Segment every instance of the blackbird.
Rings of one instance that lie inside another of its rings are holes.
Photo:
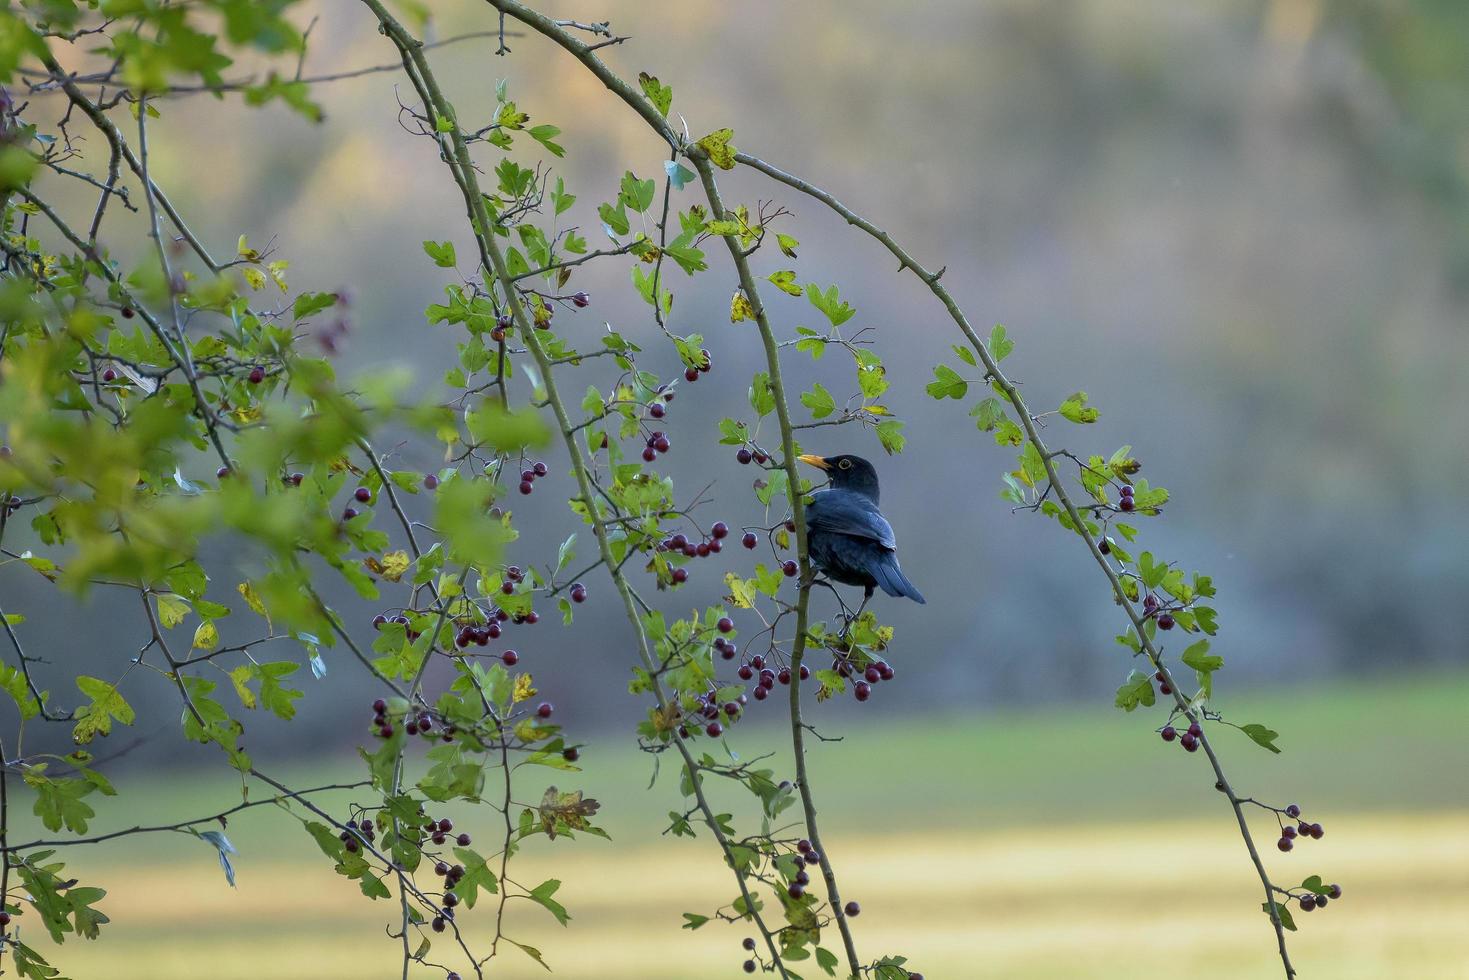
[[[805,510],[810,560],[831,579],[844,584],[864,587],[863,607],[879,586],[889,596],[906,596],[923,605],[926,600],[900,569],[893,530],[879,510],[879,488],[877,475],[869,461],[853,455],[824,456],[802,455],[798,459],[827,472],[831,486],[815,492]]]

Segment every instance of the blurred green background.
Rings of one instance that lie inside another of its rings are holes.
[[[634,40],[603,53],[622,75],[659,74],[694,135],[732,125],[739,147],[820,182],[936,266],[975,322],[1003,321],[1018,342],[1013,371],[1041,407],[1084,387],[1103,412],[1100,424],[1065,439],[1069,449],[1108,452],[1126,442],[1176,501],[1145,530],[1153,551],[1215,575],[1221,613],[1219,703],[1229,717],[1281,730],[1282,757],[1225,738],[1225,763],[1239,787],[1268,799],[1300,798],[1329,830],[1326,840],[1265,858],[1285,881],[1318,871],[1349,894],[1291,938],[1303,977],[1465,977],[1469,881],[1469,741],[1462,721],[1469,655],[1459,611],[1469,590],[1469,435],[1469,6],[1456,2],[1004,0],[789,5],[541,3],[552,16],[610,19]],[[931,977],[1272,976],[1273,947],[1241,844],[1198,759],[1162,750],[1147,719],[1105,708],[1129,665],[1112,641],[1118,615],[1094,570],[1061,535],[997,497],[1008,456],[922,388],[953,329],[918,282],[895,274],[889,256],[804,200],[740,171],[724,179],[731,202],[773,198],[794,210],[802,277],[840,284],[897,380],[889,405],[908,421],[909,450],[878,465],[906,569],[931,604],[882,603],[900,676],[859,713],[830,703],[814,709],[817,725],[846,741],[816,747],[818,786],[866,951],[904,951]],[[350,292],[353,334],[340,359],[343,374],[404,365],[432,393],[455,338],[422,317],[448,280],[422,256],[421,240],[453,238],[467,254],[462,207],[427,143],[399,129],[394,72],[318,87],[325,122],[203,98],[166,102],[152,136],[155,173],[201,236],[222,252],[242,233],[291,261],[292,285]],[[591,742],[578,784],[600,798],[616,842],[557,843],[526,862],[564,880],[571,930],[549,936],[533,908],[518,912],[561,976],[674,977],[738,969],[738,929],[677,930],[678,917],[732,897],[709,845],[656,834],[678,794],[629,744],[641,703],[618,693],[633,658],[614,606],[593,599],[569,631],[543,627],[514,641],[574,736]],[[95,847],[74,869],[110,887],[111,938],[60,954],[73,975],[110,977],[389,976],[393,945],[377,931],[390,917],[333,876],[292,823],[254,810],[230,823],[241,852],[240,891],[227,891],[204,844],[169,834]],[[664,151],[598,84],[545,42],[520,36],[505,59],[484,39],[433,52],[462,114],[488,113],[501,76],[533,122],[560,125],[576,221],[596,244],[595,204],[612,196],[624,169],[656,176]],[[674,329],[704,332],[718,369],[670,414],[668,472],[689,489],[714,480],[711,519],[754,520],[746,470],[711,452],[715,419],[739,411],[759,353],[726,317],[733,276],[714,271],[680,292]],[[107,826],[193,817],[239,796],[210,754],[177,744],[172,687],[138,672],[123,692],[139,708],[141,744],[112,767],[134,812],[103,813]],[[27,612],[24,640],[69,673],[123,662],[142,626],[133,604],[95,595],[81,609],[13,567],[0,567],[5,607]],[[370,686],[340,657],[290,726],[249,718],[251,751],[307,780],[350,772]],[[308,75],[394,61],[357,3],[316,2]],[[595,301],[582,320],[649,343],[649,366],[672,369],[618,260],[577,275]],[[569,527],[559,486],[522,509],[527,541],[561,541]],[[483,4],[433,3],[435,37],[495,26]],[[252,572],[249,555],[221,542],[212,556],[218,579]],[[812,451],[878,453],[875,439],[847,431]],[[806,301],[773,299],[781,332],[811,321]],[[844,391],[846,369],[831,358],[797,377]],[[691,602],[717,597],[719,573],[697,569]],[[423,449],[396,447],[398,465],[435,466]]]

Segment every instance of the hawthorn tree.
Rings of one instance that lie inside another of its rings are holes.
[[[574,788],[581,751],[513,647],[518,632],[566,623],[591,599],[621,607],[632,695],[647,703],[636,741],[681,770],[672,834],[705,837],[734,880],[728,904],[685,914],[686,929],[723,919],[743,928],[743,971],[894,979],[920,976],[902,953],[862,951],[818,817],[819,776],[806,765],[807,710],[830,697],[864,699],[895,676],[896,635],[871,611],[814,615],[798,440],[811,426],[854,426],[889,454],[904,449],[903,425],[882,402],[894,384],[967,406],[978,436],[1001,448],[1000,494],[1071,536],[1104,578],[1124,620],[1116,638],[1133,665],[1115,696],[1121,710],[1152,709],[1159,738],[1205,756],[1208,775],[1237,821],[1289,977],[1290,904],[1309,912],[1341,896],[1317,875],[1286,888],[1270,877],[1245,816],[1251,806],[1276,816],[1281,852],[1323,830],[1297,807],[1252,800],[1230,785],[1212,735],[1229,726],[1275,753],[1275,731],[1227,719],[1213,699],[1218,623],[1211,580],[1143,547],[1138,519],[1157,517],[1170,501],[1126,446],[1105,454],[1050,445],[1042,436],[1049,416],[1084,427],[1099,415],[1081,390],[1036,413],[1002,365],[1015,343],[1002,325],[980,335],[932,267],[818,185],[737,149],[728,125],[696,138],[672,121],[673,87],[649,73],[622,79],[597,54],[626,41],[606,24],[554,20],[511,0],[489,0],[479,41],[507,59],[494,107],[455,108],[435,77],[422,5],[362,0],[397,62],[410,96],[396,109],[431,171],[458,189],[475,251],[461,257],[450,239],[423,243],[428,325],[460,338],[440,384],[416,388],[395,375],[338,379],[332,359],[351,313],[344,293],[291,283],[287,255],[202,240],[149,173],[149,132],[168,124],[168,99],[193,94],[276,102],[318,119],[313,86],[365,71],[309,76],[293,0],[201,0],[187,5],[39,0],[0,11],[0,191],[4,204],[0,312],[0,565],[46,578],[63,595],[40,609],[0,609],[7,646],[0,684],[16,706],[17,726],[0,737],[0,951],[25,978],[58,976],[28,937],[98,939],[106,922],[103,887],[71,877],[68,846],[164,830],[190,833],[214,848],[233,881],[224,816],[270,804],[312,836],[336,871],[388,905],[404,978],[416,965],[450,978],[487,975],[510,947],[541,962],[555,959],[517,940],[513,900],[530,901],[566,924],[555,881],[522,883],[511,864],[523,840],[597,834],[599,803]],[[888,377],[876,333],[839,292],[802,276],[787,208],[726,202],[718,176],[740,166],[770,177],[778,193],[820,201],[882,247],[934,294],[958,332],[928,381]],[[92,796],[124,792],[95,766],[93,740],[136,720],[128,690],[163,684],[179,698],[182,738],[212,746],[242,780],[237,804],[174,824],[88,836]],[[751,498],[719,501],[738,521],[709,520],[710,500],[682,496],[657,464],[672,442],[659,424],[715,365],[704,338],[675,312],[674,291],[699,289],[710,267],[732,268],[738,280],[721,344],[758,344],[765,366],[749,380],[749,411],[719,423],[717,445],[754,471]],[[630,161],[610,199],[588,204],[556,173],[560,128],[538,120],[535,92],[515,92],[507,20],[532,37],[516,46],[561,49],[567,71],[588,71],[668,145],[667,159]],[[327,657],[353,659],[381,688],[364,715],[361,761],[330,786],[293,787],[257,765],[242,742],[251,711],[292,718],[302,666],[322,677]],[[137,601],[104,673],[43,690],[25,637],[36,617],[63,616],[94,590],[122,590]],[[677,351],[682,377],[651,372],[638,342],[576,315],[592,301],[575,280],[588,262],[625,264],[655,336]],[[733,752],[752,701],[785,699],[791,779]],[[678,613],[689,572],[736,545],[762,555],[752,577],[727,572],[722,603]],[[522,539],[516,517],[554,467],[571,473],[564,538]],[[223,535],[248,542],[262,572],[242,582],[209,572],[200,546]],[[375,448],[382,436],[402,433],[442,454],[442,467],[424,473]],[[762,299],[776,291],[807,299],[826,327],[784,329]],[[852,359],[849,391],[798,380],[827,353]],[[24,732],[35,725],[69,727],[76,749],[65,755],[26,750]],[[322,594],[334,578],[379,607],[369,622],[339,613]],[[710,776],[742,786],[752,797],[745,813],[716,813],[704,789]],[[56,840],[15,841],[9,814],[28,804]],[[219,621],[249,618],[251,640],[222,644]],[[252,78],[230,73],[242,54],[275,66]],[[118,209],[141,214],[147,237],[129,239]],[[497,828],[489,840],[462,830],[475,817]],[[354,801],[344,810],[317,800],[345,789]],[[453,680],[427,682],[435,663]]]

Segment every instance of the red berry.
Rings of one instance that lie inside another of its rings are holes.
[[[265,371],[259,366],[252,368],[248,376],[249,383],[254,384],[259,384],[265,379]]]
[[[574,583],[570,589],[570,597],[574,603],[580,603],[584,602],[587,596],[587,591],[585,586],[580,583]]]
[[[1186,733],[1180,740],[1181,745],[1189,752],[1193,752],[1197,750],[1199,744],[1196,737]]]
[[[1189,734],[1197,738],[1202,735],[1202,729],[1195,721],[1189,725],[1187,730]]]
[[[537,708],[536,712],[537,716],[543,719],[548,718],[552,715],[554,709],[552,704],[548,702],[542,702]]]
[[[575,747],[568,747],[563,750],[562,754],[564,759],[569,762],[576,762],[579,758],[579,749]]]
[[[799,565],[793,560],[788,560],[783,563],[782,568],[783,574],[787,577],[793,577],[797,575],[799,571]]]
[[[671,446],[669,439],[665,436],[660,436],[654,440],[653,448],[659,453],[666,453],[670,450]]]
[[[686,381],[691,383],[697,381],[699,377],[699,372],[697,369],[690,367],[685,370],[684,375]]]
[[[715,539],[723,539],[728,535],[729,531],[728,525],[724,521],[720,521],[713,524],[711,528],[711,536]]]
[[[1161,731],[1161,737],[1166,742],[1171,742],[1177,737],[1177,733],[1173,726],[1165,726]]]
[[[666,411],[664,404],[660,401],[656,401],[649,406],[648,410],[649,414],[652,418],[659,419],[664,418]]]
[[[1123,497],[1119,502],[1119,509],[1124,512],[1132,512],[1135,507],[1132,497]]]
[[[366,487],[358,487],[354,492],[354,499],[362,503],[367,503],[371,501],[372,497],[371,491]]]
[[[722,633],[730,633],[734,628],[733,621],[728,617],[721,617],[716,624],[716,628]]]
[[[527,480],[522,480],[519,484],[519,492],[523,495],[530,495],[533,491],[533,486],[531,482]]]
[[[758,544],[758,536],[753,532],[746,532],[742,538],[742,543],[745,548],[751,550],[755,549]]]
[[[688,571],[683,568],[678,568],[673,570],[671,577],[674,583],[681,584],[687,581],[688,577]]]
[[[1175,626],[1175,621],[1172,615],[1165,613],[1158,617],[1157,623],[1159,628],[1163,630],[1170,630]]]
[[[439,481],[435,474],[426,474],[423,480],[423,485],[426,489],[431,491],[437,488]]]
[[[711,737],[717,737],[721,735],[723,731],[722,725],[717,721],[711,721],[705,728],[706,734]]]
[[[858,701],[867,701],[871,693],[871,687],[866,681],[857,681],[854,687],[855,696]]]

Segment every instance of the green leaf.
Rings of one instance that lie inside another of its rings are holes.
[[[799,241],[792,236],[778,232],[776,236],[778,246],[781,252],[789,258],[797,258],[796,248],[799,246]]]
[[[814,283],[807,283],[806,294],[811,303],[826,316],[833,326],[839,326],[855,315],[856,310],[839,297],[837,285],[833,284],[824,292]]]
[[[1262,909],[1268,917],[1270,915],[1271,907],[1275,908],[1276,913],[1280,920],[1282,926],[1289,931],[1298,931],[1290,912],[1287,906],[1271,901],[1262,903]]]
[[[466,872],[454,889],[467,908],[473,908],[481,889],[488,894],[498,893],[498,880],[496,875],[490,868],[486,859],[473,850],[456,846],[453,851]]]
[[[113,685],[105,681],[85,675],[79,675],[76,680],[77,687],[91,699],[91,703],[80,707],[76,714],[78,720],[73,732],[74,741],[78,744],[88,744],[97,734],[110,735],[113,719],[130,726],[134,720],[134,711]]]
[[[997,363],[1005,359],[1014,349],[1014,343],[1008,339],[1004,326],[997,324],[992,331],[987,345],[993,359]]]
[[[1256,722],[1240,726],[1240,729],[1257,744],[1276,754],[1280,754],[1282,750],[1273,744],[1280,734]]]
[[[640,213],[646,212],[653,202],[656,192],[656,187],[653,180],[638,180],[631,171],[626,171],[623,177],[620,187],[619,201],[628,208],[635,212]]]
[[[1135,669],[1130,672],[1126,681],[1118,688],[1115,699],[1115,706],[1129,712],[1135,710],[1139,705],[1151,706],[1156,702],[1151,675]]]
[[[969,413],[976,421],[976,426],[982,431],[992,431],[1002,422],[1006,420],[1007,416],[1003,403],[995,397],[988,397],[973,407]]]
[[[811,412],[812,416],[817,419],[822,419],[832,414],[835,409],[835,402],[833,397],[827,389],[818,382],[813,386],[812,390],[801,394],[800,400]]]
[[[936,380],[926,385],[926,390],[931,397],[940,400],[946,398],[961,399],[966,395],[968,388],[968,383],[951,368],[946,365],[940,364],[933,369]]]
[[[434,260],[436,267],[451,268],[456,265],[456,256],[454,243],[450,241],[439,243],[429,240],[422,243],[425,253]]]
[[[1207,652],[1210,645],[1208,640],[1200,640],[1187,648],[1182,655],[1181,659],[1184,664],[1198,671],[1210,672],[1223,667],[1223,658],[1216,655],[1211,655]]]
[[[1086,405],[1089,395],[1084,391],[1078,391],[1066,399],[1059,408],[1059,412],[1063,417],[1072,422],[1084,424],[1097,422],[1099,415],[1099,410]]]
[[[566,909],[554,900],[551,896],[559,889],[561,882],[556,879],[549,879],[538,886],[529,893],[528,897],[548,910],[563,926],[567,925],[570,916]]]
[[[748,392],[749,402],[758,415],[763,417],[773,411],[775,407],[775,397],[770,382],[769,375],[764,372],[755,374]]]
[[[876,427],[876,433],[882,446],[887,453],[892,454],[901,453],[906,445],[906,439],[902,434],[904,423],[898,420],[889,419],[879,423]]]
[[[686,921],[682,927],[683,929],[695,930],[710,921],[710,917],[687,912],[682,914]]]
[[[528,131],[529,135],[543,146],[548,152],[557,157],[563,157],[565,153],[564,147],[554,141],[554,137],[561,133],[560,128],[549,124],[544,124],[531,127]]]
[[[671,106],[672,96],[671,87],[662,84],[658,78],[646,72],[639,72],[638,80],[641,90],[662,116],[666,118]]]
[[[334,293],[318,292],[314,293],[301,293],[295,300],[292,311],[293,320],[298,322],[335,305],[338,301],[338,296]],[[183,591],[171,579],[170,584],[178,591]]]

